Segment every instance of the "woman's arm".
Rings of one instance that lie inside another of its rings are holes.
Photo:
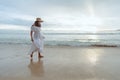
[[[33,36],[32,38],[33,31],[30,32],[31,41],[33,42]]]

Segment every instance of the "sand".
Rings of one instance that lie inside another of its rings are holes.
[[[37,55],[37,53],[34,54],[33,60],[30,60],[30,58],[28,54],[27,54],[30,48],[30,45],[18,44],[0,44],[0,80],[120,80],[120,48],[118,47],[78,47],[58,46],[45,46],[44,53],[43,52],[44,58],[38,60]]]

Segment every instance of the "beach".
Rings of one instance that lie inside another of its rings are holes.
[[[37,54],[36,52],[34,55],[33,60],[30,60],[30,58],[28,54],[30,47],[30,45],[24,44],[0,44],[0,80],[120,80],[120,69],[119,71],[120,65],[120,47],[100,47],[96,46],[92,47],[84,47],[64,46],[45,46],[43,56],[44,54],[44,58],[42,58],[39,60],[38,61]]]

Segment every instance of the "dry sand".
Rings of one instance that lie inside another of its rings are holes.
[[[37,59],[37,55],[35,52],[34,57],[32,62],[27,54],[30,48],[30,45],[14,44],[0,44],[0,80],[120,80],[120,48],[118,47],[77,47],[59,46],[52,46],[54,47],[49,46],[45,46],[44,52],[43,54],[44,56],[45,57],[40,60]]]

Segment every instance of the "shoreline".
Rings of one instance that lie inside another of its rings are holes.
[[[46,44],[43,46],[48,47],[120,47],[120,45],[114,45],[108,44],[110,45],[105,44],[107,45],[103,44],[97,44],[85,45],[50,45]],[[0,45],[31,45],[31,43],[0,43]]]

